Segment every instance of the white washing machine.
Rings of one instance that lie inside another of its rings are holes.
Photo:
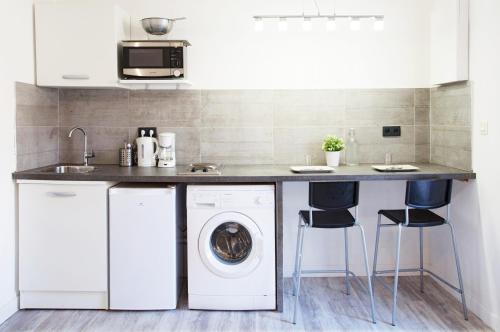
[[[188,252],[188,300],[190,309],[225,310],[272,310],[276,308],[275,225],[275,194],[273,185],[194,185],[187,188],[187,230]]]

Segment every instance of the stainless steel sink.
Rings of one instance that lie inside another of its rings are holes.
[[[43,170],[45,172],[51,172],[59,174],[70,173],[89,173],[95,171],[96,168],[93,166],[76,166],[70,165],[72,166],[57,166],[48,168]]]

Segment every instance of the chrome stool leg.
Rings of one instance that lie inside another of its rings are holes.
[[[294,266],[294,270],[292,278],[293,284],[293,296],[297,295],[296,294],[296,289],[297,275],[297,271],[299,255],[299,249],[301,230],[301,217],[299,213],[298,220],[297,238],[296,249],[295,262]]]
[[[369,267],[367,250],[366,245],[366,240],[364,230],[362,226],[360,225],[355,225],[359,227],[361,235],[363,248],[364,256],[365,269],[367,276],[369,295],[370,293],[372,323],[376,323],[375,314],[375,307],[373,291],[371,278],[370,275],[370,271]]]
[[[378,218],[377,227],[375,244],[374,259],[373,264],[373,268],[372,277],[371,275],[373,285],[375,286],[376,271],[378,254],[379,241],[380,235],[381,216],[379,213]]]
[[[344,228],[344,236],[345,242],[344,240],[345,246],[344,250],[345,256],[345,280],[346,294],[349,295],[350,295],[349,273],[349,260],[348,241],[348,235],[347,228]]]
[[[468,312],[464,291],[462,276],[460,262],[458,253],[457,248],[455,235],[454,228],[451,223],[447,222],[447,225],[450,227],[452,239],[455,258],[460,291],[463,309],[464,317],[465,320],[468,320]]]
[[[296,324],[296,315],[297,307],[299,299],[300,288],[301,276],[303,256],[303,245],[305,232],[307,227],[304,225],[305,226],[301,226],[299,230],[300,234],[299,239],[299,256],[297,270],[297,279],[295,291],[295,298],[293,314],[293,318],[292,320],[293,324]]]
[[[423,276],[424,270],[423,272],[424,267],[423,258],[423,227],[419,227],[419,234],[420,258],[420,290],[422,294],[424,291],[424,281]]]
[[[392,326],[396,326],[397,304],[398,279],[399,275],[400,261],[400,248],[401,242],[402,224],[398,224],[398,231],[397,244],[395,273],[394,277],[393,294],[393,300],[392,321]]]

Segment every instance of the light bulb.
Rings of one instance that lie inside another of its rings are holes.
[[[287,18],[280,18],[278,25],[278,30],[281,31],[287,31],[288,27],[288,25],[286,19]]]
[[[361,28],[361,23],[359,18],[352,17],[351,20],[350,25],[350,29],[354,31],[359,31]]]
[[[332,31],[336,30],[336,22],[334,18],[333,17],[329,17],[326,23],[326,27],[327,31]]]
[[[262,19],[263,18],[256,18],[255,21],[255,25],[254,27],[255,31],[260,32],[264,30],[264,23]]]
[[[304,31],[311,31],[312,29],[312,25],[311,18],[307,17],[304,17],[304,20],[302,26]]]
[[[373,27],[375,31],[380,31],[384,30],[384,19],[380,17],[376,18],[375,19]]]

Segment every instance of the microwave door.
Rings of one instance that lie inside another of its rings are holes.
[[[157,47],[125,47],[123,50],[123,73],[125,77],[146,78],[154,78],[171,77],[172,75],[170,65],[170,54],[165,48]]]

